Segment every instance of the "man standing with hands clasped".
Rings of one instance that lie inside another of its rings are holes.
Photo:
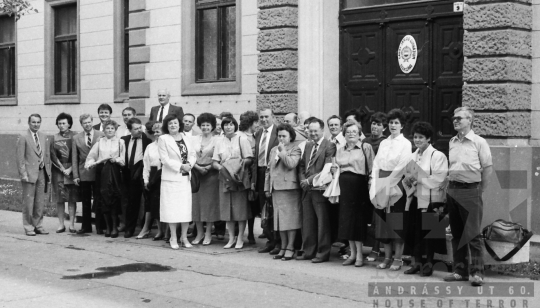
[[[449,212],[450,224],[452,234],[453,262],[454,266],[453,273],[445,277],[444,282],[469,281],[469,264],[472,278],[471,286],[483,286],[484,267],[483,256],[484,243],[481,237],[481,225],[483,213],[483,205],[482,194],[487,188],[492,171],[492,158],[489,146],[485,139],[475,134],[472,130],[472,124],[474,120],[474,111],[467,107],[461,107],[454,110],[453,125],[458,134],[449,141],[449,179],[447,195],[447,204]],[[467,261],[469,249],[471,258]]]
[[[131,134],[122,138],[126,146],[125,157],[126,164],[123,171],[124,175],[124,179],[128,192],[128,202],[125,213],[125,232],[124,237],[128,238],[132,237],[135,231],[141,202],[142,193],[144,188],[142,175],[143,171],[143,160],[144,152],[151,141],[142,130],[142,122],[137,118],[131,118],[126,124],[131,133]]]
[[[89,169],[84,168],[87,156],[94,144],[98,142],[100,138],[104,137],[104,133],[94,129],[92,125],[93,119],[90,114],[82,114],[79,119],[84,131],[73,137],[72,156],[72,162],[74,183],[81,187],[82,201],[83,210],[82,215],[82,228],[76,233],[80,234],[92,232],[91,220],[92,204],[92,196],[94,196],[95,226],[97,234],[103,234],[102,221],[103,217],[97,196],[100,196],[99,189],[95,183],[95,168]]]
[[[45,194],[50,187],[51,173],[50,148],[47,136],[39,131],[41,123],[41,116],[38,114],[31,114],[28,119],[29,130],[19,136],[17,143],[17,163],[22,185],[23,206],[22,210],[23,224],[27,236],[34,236],[37,234],[49,234],[42,228],[43,215],[43,211],[45,203]]]

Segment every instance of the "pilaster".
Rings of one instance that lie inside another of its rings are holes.
[[[150,28],[150,11],[146,11],[146,0],[131,0],[129,6],[129,84],[130,106],[136,110],[138,115],[144,115],[146,110],[145,105],[145,99],[150,97],[150,82],[146,80],[146,66],[150,61],[150,52],[151,50],[146,41],[147,29]]]

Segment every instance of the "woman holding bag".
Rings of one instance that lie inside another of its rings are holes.
[[[248,201],[248,195],[249,185],[236,185],[226,180],[222,175],[222,169],[233,165],[236,170],[244,169],[244,175],[249,177],[248,170],[252,163],[253,155],[249,141],[245,138],[240,136],[236,133],[238,129],[238,123],[233,117],[226,117],[222,120],[221,125],[224,135],[217,144],[213,154],[213,165],[220,173],[219,199],[220,205],[220,217],[222,221],[226,221],[226,225],[229,233],[229,240],[223,249],[231,249],[234,244],[236,249],[242,249],[244,244],[243,236],[245,229],[247,220],[252,217]],[[238,237],[234,237],[235,231],[235,222],[238,222],[239,228]]]
[[[277,129],[277,133],[280,144],[273,148],[270,153],[270,158],[265,176],[265,193],[267,198],[272,198],[272,202],[274,207],[274,230],[279,231],[281,240],[281,249],[279,253],[272,258],[284,261],[291,260],[295,253],[294,244],[297,231],[302,225],[301,199],[302,191],[299,184],[297,168],[301,158],[301,151],[295,142],[296,134],[294,128],[288,124],[280,124]]]
[[[200,187],[198,192],[193,194],[193,203],[192,214],[197,230],[197,236],[191,243],[196,245],[204,238],[203,245],[211,245],[212,237],[211,231],[213,223],[220,220],[219,197],[219,186],[218,171],[212,167],[212,157],[219,137],[212,135],[216,128],[216,117],[209,113],[202,113],[197,119],[197,124],[201,130],[202,134],[198,136],[193,137],[195,150],[197,154],[197,161],[194,168],[198,174],[200,182]],[[206,223],[206,231],[204,231],[203,224]]]
[[[400,109],[393,109],[387,114],[388,124],[391,135],[380,143],[378,153],[374,160],[371,180],[370,193],[370,198],[373,205],[378,216],[378,220],[375,225],[375,238],[384,244],[385,258],[383,262],[376,267],[379,269],[385,269],[390,265],[390,270],[395,271],[401,269],[402,263],[402,255],[404,247],[404,239],[395,231],[403,229],[387,222],[392,217],[403,221],[404,226],[408,221],[406,207],[406,196],[403,189],[402,180],[405,172],[405,168],[409,161],[412,153],[412,146],[410,141],[404,137],[401,132],[406,122],[406,114]],[[394,251],[394,258],[391,257]]]
[[[158,148],[159,154],[162,164],[162,173],[160,203],[160,218],[162,222],[169,223],[170,233],[171,231],[170,245],[172,249],[180,249],[177,240],[177,228],[179,222],[181,226],[181,245],[187,248],[192,247],[187,238],[187,234],[189,222],[192,221],[192,196],[190,180],[192,166],[196,164],[196,154],[193,146],[189,138],[183,138],[183,122],[175,115],[167,115],[164,120],[162,128],[163,134],[158,140]]]
[[[433,272],[433,265],[434,253],[446,254],[446,245],[445,238],[424,238],[426,233],[422,229],[426,219],[432,219],[434,223],[427,224],[440,227],[439,220],[443,216],[444,208],[445,190],[440,188],[445,181],[448,173],[448,160],[443,153],[433,148],[431,141],[433,134],[433,127],[428,122],[416,122],[412,129],[415,145],[418,149],[413,154],[410,162],[407,166],[404,185],[415,191],[409,198],[408,203],[410,203],[409,211],[410,213],[407,233],[407,237],[412,245],[415,264],[403,274],[415,274],[420,272],[420,276],[431,276]],[[446,234],[443,226],[438,230],[430,230],[436,234]],[[425,253],[427,257],[427,263],[422,263],[422,257]]]
[[[358,267],[364,266],[363,262],[362,247],[367,235],[367,226],[371,219],[372,211],[372,206],[369,199],[368,179],[373,165],[374,153],[371,145],[360,141],[362,133],[360,124],[353,120],[344,123],[343,132],[346,142],[345,146],[338,149],[336,153],[335,164],[331,169],[332,175],[340,171],[339,180],[340,190],[341,192],[339,197],[340,209],[338,238],[349,240],[351,253],[348,259],[343,262],[343,265],[354,265]]]

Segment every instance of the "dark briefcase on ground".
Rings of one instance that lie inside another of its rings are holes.
[[[513,257],[527,242],[532,236],[533,232],[529,231],[519,224],[510,222],[500,219],[499,219],[484,228],[482,232],[486,249],[493,259],[497,261],[506,261]],[[490,246],[488,241],[507,242],[515,244],[515,247],[506,256],[499,258]]]

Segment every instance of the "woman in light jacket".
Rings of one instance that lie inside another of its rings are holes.
[[[162,129],[163,135],[158,138],[158,150],[162,165],[161,191],[160,200],[160,218],[162,222],[169,223],[171,233],[170,244],[172,249],[179,249],[176,232],[179,222],[181,226],[181,244],[187,248],[192,247],[187,238],[188,225],[192,218],[192,196],[190,180],[191,174],[191,168],[196,164],[196,154],[193,146],[189,138],[183,138],[183,122],[175,115],[169,115],[164,118]]]
[[[294,243],[297,231],[302,225],[301,198],[302,192],[298,178],[297,166],[301,158],[301,151],[295,142],[296,134],[294,128],[288,124],[280,124],[277,129],[278,138],[280,143],[270,151],[269,162],[265,178],[265,193],[268,198],[272,198],[272,202],[274,207],[274,230],[279,231],[281,240],[281,249],[279,253],[272,258],[284,261],[291,260],[295,252]]]
[[[404,241],[401,235],[395,232],[403,229],[390,222],[396,219],[403,221],[403,225],[407,223],[406,198],[402,184],[402,180],[405,172],[405,168],[409,161],[412,154],[412,145],[410,141],[403,136],[402,131],[406,122],[406,117],[404,112],[399,109],[393,109],[387,114],[388,125],[391,135],[380,143],[378,153],[374,160],[370,190],[370,198],[373,205],[378,216],[378,220],[375,224],[375,238],[384,244],[385,258],[383,262],[376,267],[379,269],[385,269],[390,265],[390,270],[395,271],[401,269],[402,263],[402,256],[404,245]],[[392,259],[392,251],[395,251],[394,257]]]
[[[426,233],[422,226],[428,225],[437,226],[440,230],[431,230],[432,234],[445,235],[445,229],[439,222],[444,213],[445,190],[441,188],[446,179],[448,172],[448,160],[442,152],[438,151],[430,144],[433,133],[433,127],[428,122],[416,122],[412,129],[415,145],[418,149],[413,154],[411,160],[407,166],[404,182],[405,186],[416,191],[409,198],[409,217],[408,230],[403,230],[407,233],[408,245],[412,244],[415,264],[403,274],[414,274],[418,273],[422,276],[431,276],[433,272],[433,265],[434,253],[446,254],[446,242],[444,237],[438,238],[432,237],[426,238]],[[426,254],[427,262],[422,264],[422,254]]]

